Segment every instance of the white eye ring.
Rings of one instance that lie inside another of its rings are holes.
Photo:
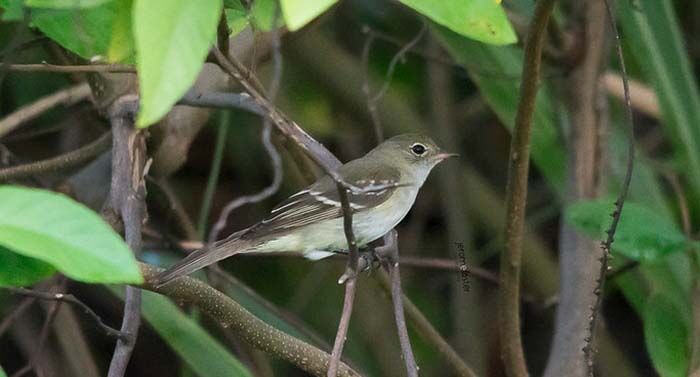
[[[427,149],[424,144],[419,143],[415,143],[411,145],[410,149],[412,153],[418,156],[420,156],[424,154],[427,150]]]

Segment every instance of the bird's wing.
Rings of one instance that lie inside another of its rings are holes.
[[[321,221],[342,217],[342,209],[336,184],[330,177],[326,176],[307,188],[293,195],[275,207],[267,218],[251,228],[240,237],[243,239],[258,238],[285,232]],[[365,168],[364,170],[352,169],[353,161],[342,167],[340,171],[346,181],[358,187],[378,186],[400,182],[400,170],[393,168]],[[389,187],[378,191],[372,191],[365,193],[349,193],[348,197],[352,208],[355,213],[370,209],[379,205],[388,199],[397,187]],[[351,172],[359,172],[355,175]]]

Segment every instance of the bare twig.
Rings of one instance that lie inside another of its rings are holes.
[[[204,239],[206,233],[206,229],[213,198],[219,178],[226,142],[227,131],[229,126],[230,117],[229,112],[225,110],[219,114],[220,118],[218,122],[216,136],[216,142],[210,170],[202,200],[197,226],[197,232],[200,239]]]
[[[177,302],[194,305],[217,321],[224,328],[228,328],[245,341],[257,348],[292,363],[301,369],[315,376],[325,376],[327,371],[330,358],[329,354],[307,343],[293,337],[263,322],[232,299],[208,285],[196,279],[187,276],[178,278],[166,285],[159,287],[152,285],[157,275],[164,270],[148,264],[140,263],[141,269],[146,283],[141,287],[167,296]],[[342,362],[339,367],[339,375],[345,377],[360,375]]]
[[[459,355],[432,325],[418,307],[404,295],[402,295],[402,302],[407,316],[410,320],[411,324],[422,338],[437,349],[447,360],[450,367],[460,376],[475,377],[476,375],[459,356]],[[383,289],[390,295],[392,291],[392,278],[382,271],[376,275]],[[399,277],[395,274],[394,279]]]
[[[656,94],[651,88],[638,81],[628,79],[630,92],[635,95],[630,98],[632,107],[637,110],[647,115],[656,119],[660,119],[661,115],[660,108]],[[625,96],[622,76],[612,72],[608,72],[603,75],[601,79],[604,86],[609,95],[618,99],[624,100]]]
[[[108,336],[120,339],[127,339],[126,335],[120,331],[113,328],[104,323],[100,316],[95,313],[89,306],[71,294],[37,291],[24,288],[19,288],[6,287],[3,288],[15,294],[38,299],[50,301],[59,301],[68,303],[77,306],[95,322],[103,331]]]
[[[427,28],[427,22],[422,22],[421,28],[414,38],[404,45],[394,56],[391,60],[388,67],[385,80],[381,88],[372,96],[368,78],[369,76],[369,52],[373,41],[375,37],[372,29],[366,27],[362,30],[368,35],[363,48],[362,59],[364,70],[364,80],[362,88],[367,100],[367,107],[370,113],[376,136],[378,142],[383,141],[383,133],[379,116],[377,112],[377,107],[389,88],[393,75],[396,66],[399,61],[403,61],[407,52],[414,48],[424,35]]]
[[[0,182],[5,182],[11,180],[17,180],[48,172],[58,171],[75,167],[85,163],[100,155],[100,154],[110,148],[112,137],[111,132],[107,132],[97,139],[78,149],[53,158],[17,166],[0,169]]]
[[[112,106],[109,113],[110,120],[112,124],[113,136],[112,178],[110,191],[109,208],[116,213],[123,223],[126,243],[137,256],[140,252],[142,241],[141,227],[145,214],[145,185],[144,180],[146,165],[145,135],[134,128],[134,118],[137,107],[137,99],[130,96],[124,96],[116,101]],[[130,286],[126,288],[124,315],[120,331],[128,336],[126,340],[118,340],[108,372],[108,377],[123,377],[134,347],[140,323],[141,293],[139,289]]]
[[[396,230],[393,230],[383,237],[384,245],[378,248],[377,252],[384,255],[386,262],[383,267],[389,271],[389,278],[391,286],[391,293],[395,320],[400,343],[408,377],[418,377],[418,367],[413,352],[408,334],[404,313],[403,295],[401,284],[399,263],[398,236]]]
[[[594,291],[596,295],[596,301],[592,309],[588,328],[589,334],[588,340],[584,349],[589,376],[593,377],[594,356],[595,332],[597,320],[602,304],[602,291],[604,287],[605,279],[608,268],[610,249],[614,241],[615,232],[619,223],[625,201],[629,191],[633,171],[635,150],[634,147],[634,121],[631,103],[629,86],[625,62],[620,40],[620,36],[615,19],[615,14],[608,0],[601,0],[605,2],[609,20],[615,36],[615,46],[620,66],[625,96],[625,104],[627,119],[629,123],[628,128],[628,151],[626,171],[620,192],[615,203],[615,208],[612,214],[612,221],[610,226],[606,232],[608,237],[602,242],[601,247],[603,254],[600,261],[600,268],[597,282],[597,286]]]
[[[18,318],[34,303],[35,299],[33,298],[27,298],[14,308],[10,313],[6,315],[2,322],[0,322],[0,336],[2,336],[10,327],[14,321]]]
[[[40,332],[36,347],[29,359],[28,365],[14,373],[11,377],[21,377],[33,369],[38,377],[42,377],[44,374],[39,367],[39,360],[41,360],[41,356],[44,346],[49,335],[49,329],[53,324],[62,301],[56,300],[50,305]],[[56,289],[61,290],[65,287],[65,278],[59,277],[53,285],[52,290]]]
[[[506,191],[506,222],[504,234],[505,242],[505,249],[501,256],[500,333],[501,352],[507,375],[513,377],[528,376],[521,339],[520,326],[520,277],[525,211],[527,196],[527,185],[529,166],[529,150],[531,127],[539,81],[541,58],[547,26],[555,1],[551,0],[538,0],[528,33],[524,48],[524,62],[521,80],[520,95],[509,155],[508,181]]]
[[[27,122],[33,119],[60,104],[67,105],[71,105],[81,101],[89,97],[90,93],[90,86],[86,83],[82,83],[56,92],[41,98],[34,102],[22,107],[0,120],[0,138]]]
[[[44,63],[38,64],[14,64],[4,65],[3,67],[9,71],[30,72],[42,72],[65,73],[89,72],[104,73],[136,73],[136,68],[130,65],[110,64],[80,65],[59,65]]]
[[[201,92],[191,89],[178,101],[178,105],[184,105],[196,107],[204,107],[228,109],[241,109],[259,115],[264,115],[264,111],[253,101],[249,95],[245,94],[222,92]]]

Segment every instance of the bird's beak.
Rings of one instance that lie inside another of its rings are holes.
[[[459,155],[460,154],[452,153],[447,153],[444,152],[436,154],[434,158],[439,162],[451,157],[458,157]]]

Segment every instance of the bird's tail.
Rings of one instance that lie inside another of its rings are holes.
[[[235,233],[232,237],[219,241],[209,248],[203,248],[192,252],[183,259],[156,276],[153,282],[154,286],[159,287],[178,277],[188,275],[196,271],[236,254],[245,251],[249,243],[247,240],[241,240]]]

